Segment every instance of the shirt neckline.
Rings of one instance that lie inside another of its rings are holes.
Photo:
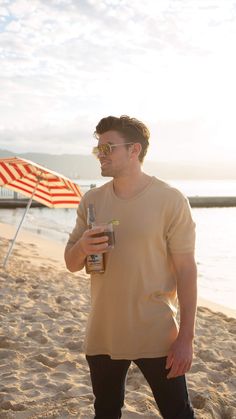
[[[137,199],[147,192],[147,190],[151,187],[155,180],[155,176],[151,176],[151,178],[149,182],[145,187],[145,188],[132,197],[128,198],[120,198],[115,194],[113,184],[113,180],[110,181],[110,190],[112,195],[117,201],[126,203],[133,201]]]

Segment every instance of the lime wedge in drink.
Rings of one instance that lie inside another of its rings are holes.
[[[114,225],[119,225],[119,220],[112,220],[108,223],[110,223]]]

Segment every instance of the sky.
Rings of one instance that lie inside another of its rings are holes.
[[[0,0],[0,148],[16,152],[38,152],[60,154],[89,154],[95,141],[92,134],[101,117],[112,115],[119,116],[123,114],[138,118],[148,126],[151,132],[150,148],[146,158],[154,161],[193,162],[208,162],[225,165],[234,163],[236,154],[236,126],[235,119],[236,77],[236,0],[15,0]]]

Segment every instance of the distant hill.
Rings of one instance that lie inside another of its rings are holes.
[[[74,179],[97,179],[101,178],[99,164],[93,156],[87,155],[78,155],[64,154],[60,155],[37,153],[22,153],[18,154],[5,150],[0,149],[0,158],[11,157],[16,156],[31,160],[37,163]],[[215,164],[194,164],[166,162],[155,162],[146,160],[144,164],[144,170],[146,173],[160,177],[164,179],[222,179],[226,178],[231,179],[236,179],[236,165],[230,164],[223,166],[219,162],[219,165]]]
[[[75,179],[79,178],[84,179],[95,179],[100,178],[100,169],[98,164],[93,156],[64,154],[60,155],[47,154],[43,153],[15,153],[5,150],[0,150],[0,158],[11,157],[15,156],[31,160],[36,163],[63,174],[68,177]]]

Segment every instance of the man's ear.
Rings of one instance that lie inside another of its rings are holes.
[[[134,143],[131,147],[131,156],[134,156],[132,157],[137,156],[137,158],[140,154],[142,150],[142,147],[140,143]]]

